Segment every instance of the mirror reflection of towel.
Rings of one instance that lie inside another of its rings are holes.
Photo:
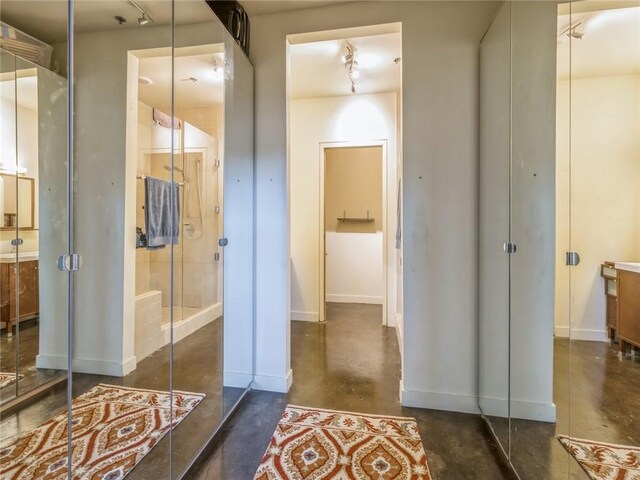
[[[179,190],[178,183],[151,177],[145,177],[145,223],[147,235],[147,246],[149,249],[158,248],[162,248],[167,245],[179,243],[179,221],[180,217]]]

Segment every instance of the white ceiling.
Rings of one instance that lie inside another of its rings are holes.
[[[135,0],[153,18],[154,22],[145,26],[140,26],[136,20],[142,15],[127,0],[75,0],[74,5],[74,30],[79,33],[131,28],[148,28],[154,25],[167,25],[171,23],[171,2],[152,0]],[[0,20],[24,32],[49,44],[65,42],[67,38],[67,0],[0,0]],[[201,22],[213,18],[213,14],[203,0],[178,0],[176,8],[176,20],[178,24],[185,24]],[[114,18],[117,15],[126,18],[127,22],[120,26]]]
[[[290,47],[291,98],[295,99],[351,95],[351,87],[346,68],[340,57],[347,52],[345,46],[347,41],[357,49],[356,57],[359,65],[360,76],[356,81],[356,94],[366,94],[397,91],[401,88],[401,64],[395,64],[394,59],[401,56],[402,49],[400,32],[347,39],[295,44]]]
[[[349,1],[331,0],[281,0],[277,1],[267,0],[255,0],[243,1],[241,0],[241,3],[250,17],[253,16],[270,14],[296,10],[327,6],[328,5],[344,3],[350,3]]]
[[[575,78],[640,74],[640,7],[630,7],[587,12],[571,15],[560,15],[558,19],[558,35],[570,25],[574,25],[579,21],[583,22],[575,31],[585,34],[582,39],[569,38],[565,35],[558,38],[558,78],[562,79]]]
[[[175,57],[175,107],[209,106],[223,103],[224,93],[224,55],[220,53],[209,53],[196,55]],[[139,99],[144,103],[153,107],[168,106],[171,102],[171,86],[172,82],[171,67],[171,57],[166,57],[141,58],[139,65],[139,77],[145,77],[151,79],[153,83],[146,85],[139,83]],[[190,77],[196,78],[197,82],[189,81]],[[214,59],[217,64],[217,72],[214,68]]]

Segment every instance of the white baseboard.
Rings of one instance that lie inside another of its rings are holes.
[[[370,296],[352,295],[330,294],[326,294],[326,302],[337,303],[351,303],[368,304],[383,305],[383,296]]]
[[[400,401],[402,405],[408,407],[413,407],[465,413],[480,414],[476,396],[436,392],[406,390],[401,383]]]
[[[289,371],[286,377],[262,375],[255,375],[252,388],[258,390],[268,391],[282,393],[287,393],[292,383],[292,370]]]
[[[506,417],[510,412],[511,418],[551,423],[556,423],[556,406],[552,403],[545,403],[517,400],[511,400],[509,406],[506,399],[486,398],[480,398],[479,401],[484,415],[498,417]]]
[[[605,342],[609,341],[606,330],[586,329],[572,328],[568,326],[555,326],[554,331],[556,337],[565,338],[570,338],[574,340],[594,341]]]
[[[116,362],[91,359],[85,359],[77,358],[73,360],[73,371],[79,373],[85,373],[101,375],[121,377],[136,369],[137,360],[134,356],[123,362]],[[36,358],[36,367],[46,369],[67,370],[67,356],[45,355],[39,354]]]
[[[319,312],[309,312],[291,311],[291,320],[298,321],[319,322]]]
[[[250,373],[235,372],[225,371],[223,375],[223,384],[225,387],[242,388],[246,388],[250,385],[253,380],[253,375]]]

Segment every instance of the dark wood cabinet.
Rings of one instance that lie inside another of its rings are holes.
[[[604,287],[606,299],[606,326],[609,337],[612,341],[616,339],[616,335],[618,331],[618,315],[617,272],[613,262],[606,262],[601,265],[601,275],[604,279]]]
[[[39,313],[39,282],[38,261],[25,261],[17,263],[0,263],[0,320],[5,324],[7,335],[12,335],[14,326],[19,318],[20,321],[37,317]]]
[[[620,340],[620,350],[625,351],[625,345],[630,345],[634,347],[640,347],[640,273],[618,269],[618,324],[619,328],[618,332],[618,336]]]

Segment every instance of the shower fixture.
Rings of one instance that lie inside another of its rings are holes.
[[[347,54],[342,56],[341,58],[348,72],[348,76],[351,83],[351,90],[352,94],[356,94],[355,80],[359,78],[359,74],[358,63],[356,59],[356,50],[350,43],[346,43]]]
[[[138,21],[139,25],[143,26],[148,24],[153,21],[152,17],[141,7],[133,0],[128,0],[129,5],[130,4],[138,10],[142,15],[142,16],[138,18]]]
[[[167,171],[171,172],[172,170],[184,175],[184,170],[181,168],[176,166],[172,167],[168,165],[163,166],[163,168]]]

